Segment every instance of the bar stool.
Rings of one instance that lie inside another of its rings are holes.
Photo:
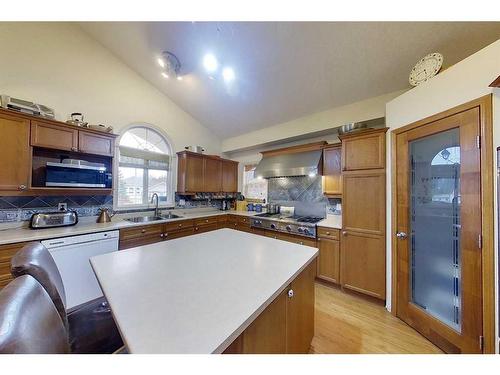
[[[11,273],[15,277],[27,274],[33,276],[45,289],[54,303],[64,325],[68,332],[70,346],[73,353],[113,353],[123,345],[120,335],[104,297],[96,299],[66,311],[66,296],[61,276],[55,263],[48,250],[41,243],[33,242],[26,245],[14,255],[11,261]]]
[[[48,294],[36,279],[28,275],[24,275],[15,279],[0,291],[0,354],[60,354],[69,353],[68,335],[57,311]]]

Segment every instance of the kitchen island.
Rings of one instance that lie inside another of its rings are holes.
[[[123,339],[131,353],[307,353],[314,331],[314,281],[318,249],[228,229],[221,229],[215,231],[98,256],[91,258],[91,263],[103,291],[110,305]]]

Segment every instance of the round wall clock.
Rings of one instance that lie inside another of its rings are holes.
[[[410,73],[409,78],[409,82],[412,86],[416,86],[423,82],[424,82],[435,76],[440,70],[442,66],[443,60],[442,54],[438,53],[431,53],[421,59],[413,68]]]

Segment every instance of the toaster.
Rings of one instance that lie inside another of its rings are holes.
[[[41,213],[35,213],[31,216],[30,223],[30,228],[35,229],[39,229],[56,227],[69,226],[76,225],[78,221],[78,215],[76,211],[66,210],[68,211],[64,211]]]

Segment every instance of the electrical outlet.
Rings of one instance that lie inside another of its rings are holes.
[[[67,203],[58,203],[58,210],[61,211],[66,211],[67,209]]]

